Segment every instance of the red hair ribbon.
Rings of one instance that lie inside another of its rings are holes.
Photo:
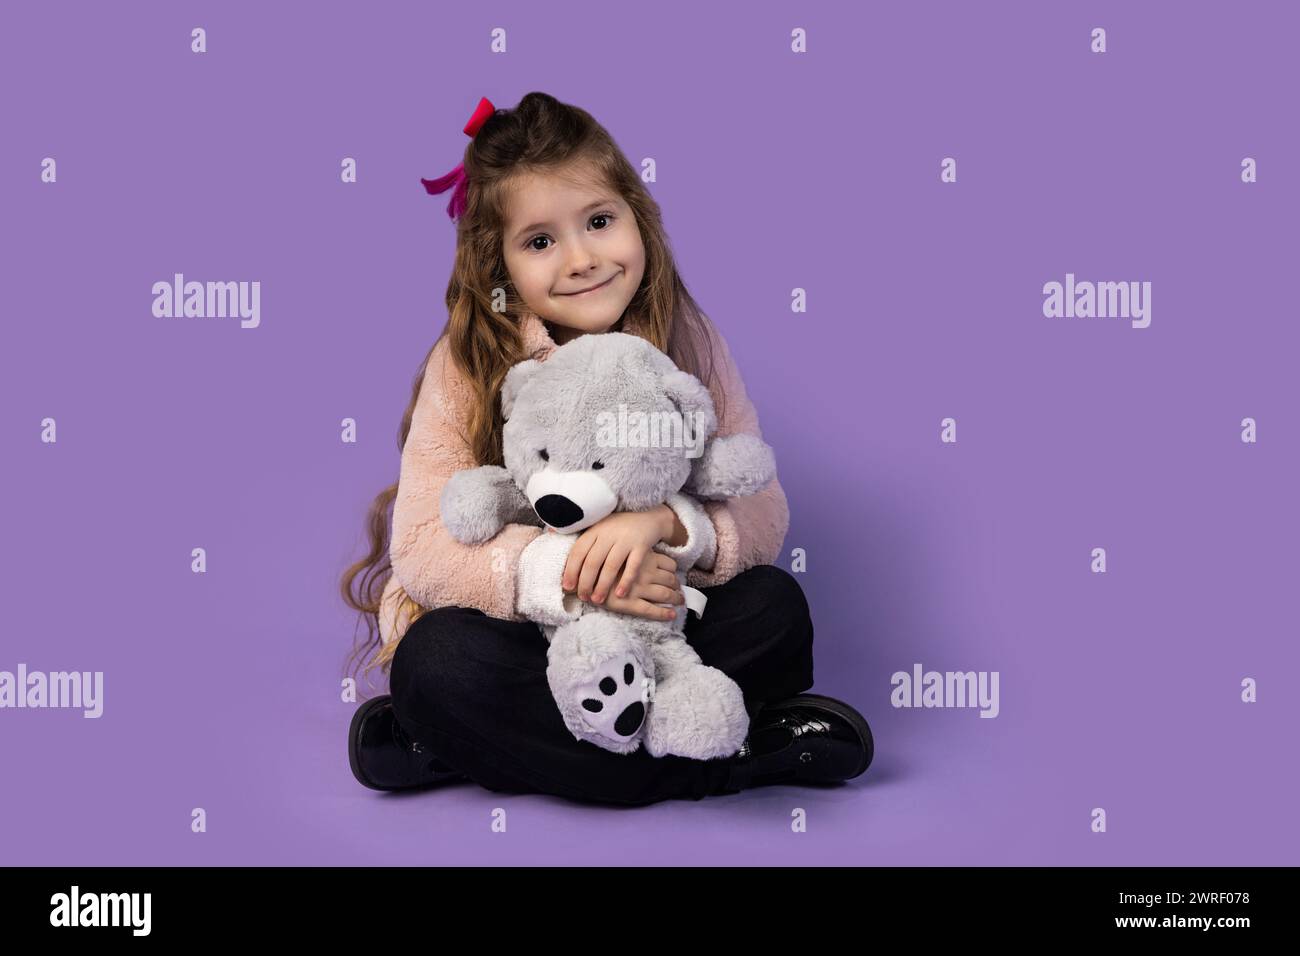
[[[456,220],[462,215],[466,207],[467,177],[461,162],[452,171],[441,177],[431,180],[421,178],[421,181],[429,194],[439,194],[449,189],[454,189],[447,208],[448,216]],[[474,138],[488,118],[494,114],[495,108],[487,98],[483,96],[463,131],[467,135]]]

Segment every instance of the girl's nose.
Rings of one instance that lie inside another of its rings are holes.
[[[573,250],[569,264],[570,274],[576,281],[597,274],[599,264],[597,256],[579,242],[572,246]]]

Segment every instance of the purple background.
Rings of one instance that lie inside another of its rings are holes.
[[[463,863],[1295,864],[1297,860],[1296,425],[1296,16],[1291,5],[1041,4],[610,5],[184,5],[8,4],[0,33],[4,144],[0,180],[7,316],[0,382],[7,549],[0,669],[105,671],[105,716],[87,721],[78,710],[0,710],[4,862],[16,864]],[[535,88],[586,108],[607,126],[633,162],[657,159],[659,199],[684,279],[730,342],[777,457],[793,515],[785,549],[804,547],[816,633],[817,691],[851,700],[871,720],[879,749],[873,768],[843,789],[768,788],[629,811],[489,793],[469,783],[396,797],[361,789],[348,770],[339,680],[356,621],[337,596],[339,574],[361,551],[366,506],[399,472],[395,435],[417,366],[442,325],[454,237],[442,197],[426,197],[418,179],[448,172],[467,142],[461,129],[481,95],[508,107]],[[891,708],[889,675],[918,661],[931,670],[999,670],[1002,714]],[[1153,321],[1044,318],[1041,287],[1070,271],[1080,280],[1151,280]],[[262,321],[153,318],[151,284],[177,272],[194,281],[260,280]],[[1109,53],[1089,53],[1091,27],[1107,27]],[[958,418],[958,444],[938,442],[942,417]],[[938,181],[942,157],[958,158],[958,184]],[[339,182],[342,157],[358,158],[359,183]],[[1238,700],[1243,676],[1259,680],[1259,703]],[[1259,443],[1239,441],[1242,417],[1258,419]],[[207,28],[208,53],[191,54],[189,30]],[[508,54],[489,53],[492,28],[508,30]],[[1242,157],[1258,159],[1259,183],[1240,182]],[[489,832],[495,806],[509,809],[508,834]],[[43,417],[58,419],[58,444],[38,440]],[[808,54],[788,50],[794,26],[808,29]],[[58,159],[58,184],[38,180],[44,156]],[[358,420],[358,444],[339,442],[342,418]],[[1108,549],[1108,574],[1088,571],[1095,546]],[[808,289],[808,313],[789,312],[792,288]],[[791,808],[808,810],[808,833],[790,833]],[[190,832],[191,807],[207,809],[208,833]],[[194,546],[207,548],[208,573],[190,573]],[[1095,806],[1107,808],[1108,833],[1089,832]]]

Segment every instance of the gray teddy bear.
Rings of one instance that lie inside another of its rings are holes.
[[[472,545],[492,539],[508,522],[541,524],[548,528],[523,551],[515,574],[518,613],[538,623],[549,641],[547,678],[564,723],[575,737],[616,753],[632,753],[644,742],[649,754],[707,759],[731,756],[742,747],[750,723],[739,686],[720,670],[704,665],[683,634],[688,608],[703,614],[705,595],[685,585],[685,572],[699,561],[710,568],[716,552],[715,530],[697,498],[720,499],[756,493],[776,475],[772,450],[758,438],[744,433],[717,439],[715,410],[707,388],[645,339],[622,333],[586,334],[554,350],[545,361],[525,360],[508,371],[501,390],[504,467],[486,466],[456,472],[444,487],[440,502],[442,522],[456,540]],[[665,503],[671,507],[687,530],[688,540],[677,548],[660,541],[655,550],[673,557],[686,600],[671,621],[654,621],[587,603],[561,589],[562,571],[578,533],[615,511],[644,511]]]

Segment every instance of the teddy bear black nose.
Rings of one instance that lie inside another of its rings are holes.
[[[540,498],[534,506],[537,514],[545,523],[553,527],[560,528],[566,527],[580,521],[583,517],[583,511],[579,506],[568,498],[558,494],[548,494]]]

